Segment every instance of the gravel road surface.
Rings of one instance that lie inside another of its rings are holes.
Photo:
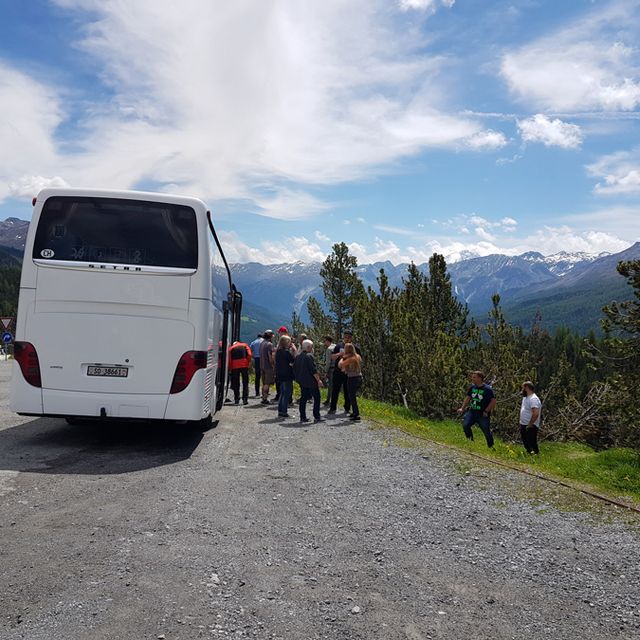
[[[252,399],[249,407],[225,407],[217,427],[204,433],[181,426],[91,424],[71,426],[60,420],[19,418],[7,410],[9,363],[0,364],[0,639],[181,639],[233,637],[295,639],[566,639],[640,637],[639,522],[623,511],[599,505],[520,474],[490,467],[433,445],[415,445],[394,433],[338,419],[318,425],[276,421],[275,408],[265,408]]]

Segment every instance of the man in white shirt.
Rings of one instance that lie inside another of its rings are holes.
[[[540,425],[542,404],[535,392],[534,384],[530,381],[523,382],[522,391],[523,396],[520,413],[520,431],[523,443],[526,449],[529,454],[538,454],[539,450],[537,441],[538,431]]]

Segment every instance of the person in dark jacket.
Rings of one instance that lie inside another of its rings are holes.
[[[353,336],[351,331],[344,331],[343,336],[343,342],[337,344],[334,348],[332,358],[334,365],[330,406],[328,413],[335,414],[341,390],[344,396],[344,409],[345,413],[351,412],[351,406],[347,384],[347,375],[342,370],[339,365],[340,361],[344,355],[345,344],[353,344]],[[355,352],[360,355],[360,349],[354,344]]]
[[[301,387],[301,397],[299,401],[300,422],[305,423],[310,421],[306,415],[306,404],[309,399],[313,399],[313,414],[315,422],[321,422],[320,407],[321,400],[320,393],[320,389],[323,385],[317,370],[313,355],[313,342],[307,339],[302,342],[302,352],[295,358],[293,367],[295,379]]]
[[[291,350],[291,338],[287,335],[282,335],[279,340],[275,356],[275,374],[279,385],[278,412],[278,416],[284,418],[289,417],[288,411],[289,399],[292,397],[294,376],[293,371],[294,356]]]

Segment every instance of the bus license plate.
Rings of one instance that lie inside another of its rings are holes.
[[[116,367],[94,366],[89,366],[87,370],[87,376],[110,377],[128,377],[128,367]]]

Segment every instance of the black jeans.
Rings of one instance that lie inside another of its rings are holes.
[[[248,401],[248,391],[249,383],[248,368],[231,370],[230,375],[230,385],[234,395],[235,404],[239,402],[240,382],[240,378],[242,378],[242,395],[243,401]]]
[[[309,399],[313,399],[313,413],[314,419],[320,419],[320,408],[321,398],[319,389],[317,386],[312,388],[306,387],[301,387],[301,397],[299,401],[300,420],[306,420],[306,404]]]
[[[261,377],[260,362],[260,358],[254,358],[255,380],[255,395],[257,396],[261,394]]]
[[[528,428],[527,425],[520,424],[520,431],[523,444],[528,453],[533,453],[538,454],[539,450],[537,440],[538,432],[538,428],[534,426]]]
[[[340,392],[343,391],[344,395],[344,407],[345,411],[349,412],[351,408],[349,394],[347,386],[347,377],[343,372],[336,368],[333,375],[331,396],[330,409],[332,411],[336,411]]]
[[[490,418],[483,415],[481,411],[468,410],[464,417],[463,424],[464,433],[468,439],[473,440],[472,425],[477,424],[481,429],[485,436],[488,447],[493,447],[494,441],[490,426]]]
[[[359,417],[359,410],[357,400],[357,394],[362,384],[362,376],[358,376],[356,377],[347,377],[347,383],[348,397],[353,417]]]

